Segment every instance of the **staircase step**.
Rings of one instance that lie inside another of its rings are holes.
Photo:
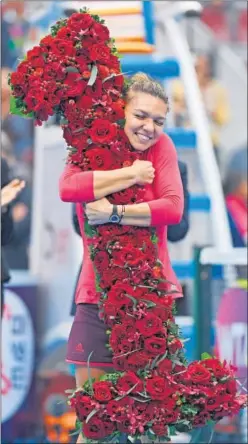
[[[137,72],[137,71],[141,71],[155,78],[163,79],[172,78],[178,77],[180,73],[179,65],[177,60],[173,58],[168,58],[164,60],[158,60],[155,56],[147,55],[128,55],[123,57],[121,61],[122,67],[123,72],[131,75]]]
[[[169,135],[173,141],[177,149],[196,149],[197,147],[197,136],[195,131],[181,128],[172,128],[164,130],[166,131],[164,132]]]
[[[119,53],[124,54],[139,54],[137,55],[144,54],[152,54],[155,50],[154,46],[151,45],[145,42],[131,41],[122,41],[118,40],[120,41],[116,41],[116,46]]]
[[[189,206],[190,211],[199,212],[206,212],[206,213],[210,212],[211,204],[209,197],[205,195],[200,195],[194,194],[196,195],[190,195]]]

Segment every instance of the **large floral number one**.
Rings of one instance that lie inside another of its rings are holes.
[[[92,260],[95,268],[96,286],[99,296],[99,315],[109,328],[109,345],[113,353],[113,373],[103,376],[100,381],[88,380],[83,387],[69,394],[70,403],[77,413],[77,427],[90,442],[111,438],[117,443],[121,433],[126,433],[133,440],[145,435],[150,439],[160,438],[164,442],[177,431],[189,430],[237,413],[247,402],[246,396],[238,394],[233,366],[204,354],[201,361],[194,362],[187,366],[183,352],[183,343],[174,319],[173,286],[167,281],[157,256],[156,235],[152,229],[110,225],[92,228],[86,223],[85,228]],[[84,9],[67,19],[58,21],[51,29],[51,34],[42,39],[39,45],[27,52],[27,56],[10,77],[10,84],[12,89],[11,112],[35,119],[35,124],[40,125],[54,114],[60,115],[63,134],[69,149],[68,162],[76,164],[83,170],[109,170],[131,165],[137,157],[123,132],[124,104],[122,92],[124,82],[116,49],[103,20]],[[110,196],[111,203],[126,204],[143,201],[143,187],[135,186],[127,190]]]

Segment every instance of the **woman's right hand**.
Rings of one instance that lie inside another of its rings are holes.
[[[153,181],[155,176],[155,170],[151,162],[149,161],[140,160],[136,160],[131,167],[132,168],[136,178],[136,184],[140,185],[151,184],[152,184]]]

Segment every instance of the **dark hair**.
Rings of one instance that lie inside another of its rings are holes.
[[[166,105],[169,105],[169,101],[167,96],[162,85],[157,81],[156,81],[144,73],[138,72],[130,78],[124,90],[124,99],[128,102],[131,98],[131,93],[142,92],[151,95],[151,96],[160,98]]]

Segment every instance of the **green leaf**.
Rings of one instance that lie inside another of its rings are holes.
[[[98,71],[98,69],[96,65],[93,65],[91,72],[91,74],[90,78],[88,82],[88,86],[93,86],[96,80],[97,75]]]
[[[65,71],[68,72],[74,72],[78,73],[79,71],[76,67],[70,66],[69,66],[65,68]]]
[[[158,242],[158,238],[156,234],[153,234],[151,238],[151,240],[153,244],[157,244]]]
[[[137,401],[142,403],[146,403],[151,401],[151,398],[147,399],[140,399],[134,396],[132,396],[132,400],[133,399]]]
[[[81,432],[77,430],[74,431],[69,434],[69,436],[75,436],[79,434]]]
[[[86,218],[84,225],[84,229],[86,236],[91,238],[95,236],[96,232],[96,231],[93,227],[89,225],[88,221]]]
[[[25,112],[24,103],[21,107],[19,104],[21,101],[17,99],[12,95],[10,97],[10,114],[16,115],[20,116],[24,118],[33,118],[35,117],[33,112],[26,114],[25,114],[24,110]]]
[[[206,352],[205,352],[201,354],[201,360],[213,359],[212,358],[212,356]]]
[[[92,351],[88,357],[87,362],[88,378],[88,380],[91,392],[93,393],[93,385],[91,376],[90,367],[90,361],[92,354],[93,356],[94,351]]]

